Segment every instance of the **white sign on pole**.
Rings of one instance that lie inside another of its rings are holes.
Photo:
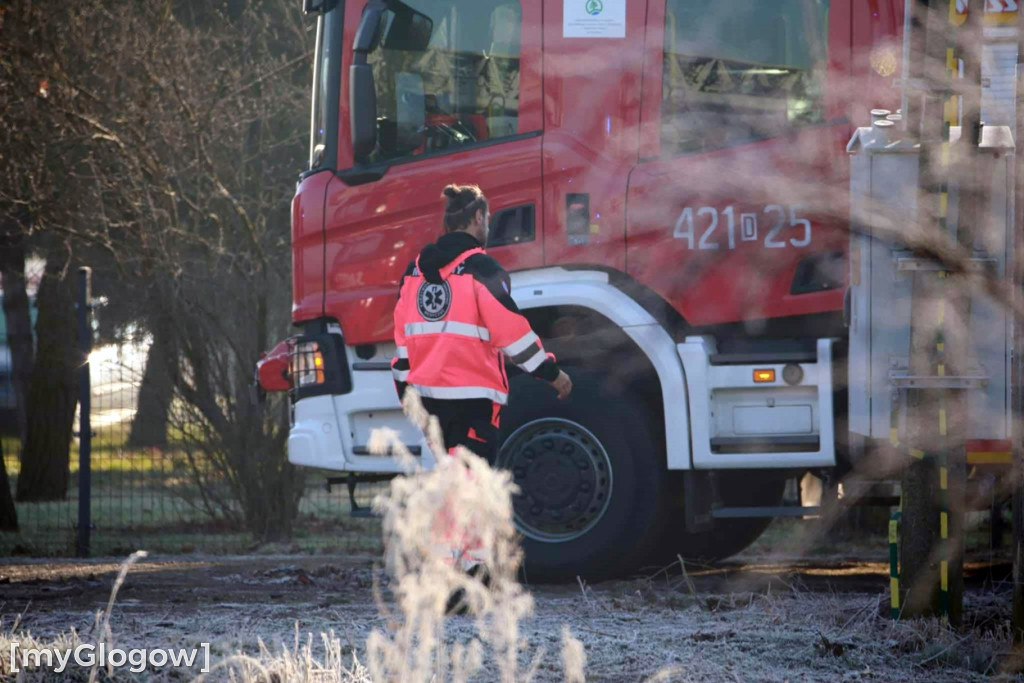
[[[626,26],[625,14],[626,0],[563,0],[563,37],[570,38],[625,38]]]

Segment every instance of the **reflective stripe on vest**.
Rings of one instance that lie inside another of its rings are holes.
[[[547,356],[542,347],[540,340],[534,332],[530,331],[514,342],[502,348],[503,352],[509,357],[512,362],[528,373],[532,372],[543,363]]]
[[[451,400],[484,398],[503,405],[507,403],[508,394],[490,388],[474,386],[458,387],[436,387],[413,384],[409,384],[422,396],[437,399]]]
[[[537,336],[532,330],[520,338],[502,349],[508,356],[513,357],[525,351],[534,343],[539,341]]]
[[[544,361],[547,357],[547,355],[543,349],[539,348],[534,355],[524,362],[517,364],[526,372],[530,373],[537,369]]]
[[[442,321],[438,322],[418,322],[405,324],[404,330],[406,338],[417,335],[445,333],[471,337],[486,341],[490,341],[490,333],[487,328],[465,323],[453,321]]]

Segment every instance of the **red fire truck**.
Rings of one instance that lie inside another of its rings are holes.
[[[844,366],[848,172],[845,144],[873,107],[898,108],[903,0],[306,0],[317,21],[309,166],[297,187],[292,214],[293,322],[302,332],[267,355],[258,372],[263,389],[290,391],[292,421],[287,451],[293,464],[348,473],[353,482],[398,472],[398,463],[367,449],[372,429],[390,426],[429,468],[433,461],[420,433],[403,417],[389,371],[397,281],[410,260],[440,233],[440,190],[446,183],[479,183],[491,202],[489,252],[512,273],[513,297],[574,380],[576,390],[567,402],[530,377],[511,377],[499,459],[521,489],[514,506],[531,580],[613,576],[664,557],[725,557],[747,547],[779,513],[785,481],[795,475],[843,469]]]

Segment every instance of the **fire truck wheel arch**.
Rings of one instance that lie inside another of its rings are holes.
[[[509,468],[523,492],[514,501],[517,525],[524,535],[525,579],[532,582],[573,580],[577,576],[592,581],[626,574],[643,562],[659,539],[668,493],[664,454],[651,435],[652,427],[648,416],[636,408],[642,404],[630,394],[610,392],[598,376],[587,371],[570,369],[575,388],[569,399],[560,402],[550,387],[526,375],[512,378],[510,401],[503,418],[498,466]]]
[[[675,406],[681,415],[687,414],[688,402],[682,364],[674,341],[662,325],[635,300],[611,284],[607,272],[568,270],[556,267],[512,273],[512,295],[520,308],[528,315],[530,310],[548,307],[575,306],[592,310],[600,314],[618,329],[622,330],[647,358],[657,375],[660,383],[662,405]],[[656,429],[663,430],[668,469],[689,469],[691,465],[689,426],[687,420],[666,420]]]

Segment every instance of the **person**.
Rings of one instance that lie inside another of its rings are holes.
[[[444,187],[444,234],[434,243],[427,245],[407,268],[399,284],[399,297],[394,313],[396,352],[391,365],[400,399],[410,386],[419,393],[425,409],[437,418],[446,450],[451,454],[461,445],[495,465],[501,414],[509,395],[506,358],[528,374],[550,383],[562,400],[572,391],[571,379],[557,364],[554,355],[546,352],[540,339],[511,298],[509,274],[484,250],[489,224],[488,200],[476,185]],[[443,503],[432,525],[432,545],[448,564],[487,584],[489,579],[480,542],[470,525],[453,518],[451,504]],[[461,587],[450,596],[445,611],[450,614],[466,612],[465,593]]]
[[[572,392],[572,380],[557,364],[511,298],[509,274],[484,250],[490,217],[487,199],[477,185],[445,186],[444,233],[436,243],[428,244],[408,267],[399,285],[399,297],[394,313],[396,353],[391,365],[400,398],[408,385],[417,390],[427,411],[438,418],[446,450],[463,446],[494,464],[502,408],[507,404],[509,388],[505,364],[507,359],[528,374],[550,383],[562,400]]]

